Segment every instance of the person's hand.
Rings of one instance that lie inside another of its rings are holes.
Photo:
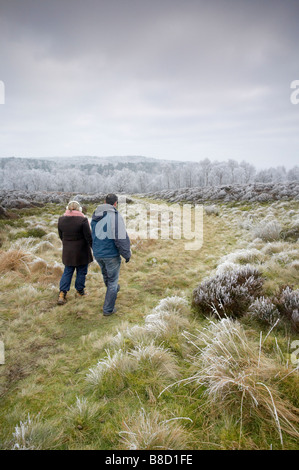
[[[125,261],[127,264],[130,260],[130,258],[127,258]]]

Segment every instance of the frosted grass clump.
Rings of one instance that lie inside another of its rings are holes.
[[[58,234],[57,234],[54,232],[50,232],[43,237],[43,239],[48,241],[54,244],[56,242],[60,241]],[[56,222],[57,224],[57,221]]]
[[[291,269],[292,268],[298,271],[299,271],[299,260],[294,260],[296,261],[292,261],[289,265]]]
[[[171,296],[161,300],[157,306],[151,311],[153,312],[145,317],[145,328],[159,337],[165,337],[171,336],[179,331],[180,329],[189,327],[189,321],[187,317],[188,309],[188,304],[186,298],[175,296]]]
[[[53,244],[50,241],[44,240],[42,241],[41,241],[32,248],[32,252],[35,253],[42,253],[46,251],[51,251],[55,250],[55,248]]]
[[[77,395],[76,399],[76,403],[68,408],[68,418],[72,421],[79,422],[83,424],[94,418],[98,414],[100,409],[100,405],[96,403],[90,403],[85,397],[79,398]]]
[[[120,329],[115,336],[112,337],[109,344],[113,347],[124,347],[127,339],[134,344],[139,343],[145,343],[151,340],[150,332],[145,326],[137,325],[128,326],[124,329]]]
[[[115,335],[110,334],[99,340],[94,343],[95,348],[101,349],[105,345],[109,343],[109,347],[125,349],[129,346],[131,347],[140,344],[146,344],[150,343],[154,340],[161,339],[165,339],[177,333],[182,329],[191,326],[188,317],[188,303],[185,298],[177,296],[170,296],[161,300],[157,306],[145,317],[143,325],[131,325],[126,322],[122,322],[118,328]]]
[[[218,207],[214,205],[206,205],[208,206],[204,206],[205,213],[208,215],[219,215],[220,212],[219,207]]]
[[[291,227],[295,229],[298,228],[299,228],[299,218],[295,218],[297,219],[292,220]]]
[[[174,355],[170,351],[169,349],[166,349],[162,346],[156,346],[153,342],[147,345],[140,345],[136,346],[133,350],[129,352],[129,355],[133,357],[138,364],[144,361],[149,362],[151,365],[163,378],[166,377],[174,378],[178,373],[178,369]]]
[[[246,264],[251,263],[260,263],[263,261],[264,257],[262,253],[257,249],[256,248],[252,248],[250,249],[241,249],[224,256],[220,260],[220,264],[227,262],[232,263]]]
[[[188,307],[188,303],[186,299],[182,297],[176,296],[170,296],[160,300],[160,301],[153,311],[155,313],[166,312],[178,314],[181,314],[185,312],[187,307]]]
[[[290,263],[292,261],[298,259],[298,254],[299,254],[298,250],[292,250],[285,252],[277,253],[272,256],[272,260],[277,263],[282,265],[286,265]]]
[[[120,349],[112,354],[109,350],[106,350],[106,357],[102,360],[99,361],[95,367],[89,369],[89,372],[86,376],[86,380],[93,385],[99,385],[105,377],[109,376],[111,378],[118,376],[125,377],[127,373],[135,372],[139,367],[140,362],[145,361],[152,365],[162,378],[173,377],[177,374],[178,370],[176,364],[175,359],[169,350],[164,348],[161,346],[156,346],[153,342],[148,345],[138,345],[133,349],[126,353]]]
[[[11,250],[17,250],[21,249],[27,252],[32,253],[34,252],[34,248],[37,243],[37,239],[33,237],[28,237],[24,238],[20,238],[15,241],[11,244]]]
[[[101,383],[104,377],[108,374],[115,374],[123,376],[127,373],[132,371],[136,369],[138,365],[132,358],[131,356],[127,355],[124,351],[120,350],[116,351],[113,355],[109,350],[106,350],[106,357],[98,362],[95,367],[89,369],[89,372],[86,376],[86,380],[93,385],[97,385]]]
[[[24,285],[16,289],[14,292],[15,293],[17,297],[22,296],[23,296],[25,292],[27,294],[30,296],[36,296],[38,295],[38,291],[33,285],[29,284],[30,285]]]
[[[237,269],[238,269],[239,265],[230,261],[224,261],[219,264],[216,269],[215,272],[216,275],[220,275],[226,272],[227,271],[233,271]]]
[[[178,333],[181,329],[188,328],[190,325],[188,318],[161,310],[163,311],[157,313],[153,313],[146,316],[145,321],[145,327],[148,332],[155,335],[156,338],[163,338],[165,339],[174,335]]]
[[[261,296],[252,303],[249,307],[248,314],[271,325],[274,325],[280,317],[279,311],[269,298]]]
[[[279,242],[269,242],[261,249],[262,253],[267,254],[265,255],[270,255],[287,251],[291,248],[290,247],[289,243],[281,241],[277,241]]]
[[[50,426],[45,423],[41,422],[39,415],[32,418],[29,413],[25,421],[20,421],[19,425],[16,425],[13,433],[12,446],[12,450],[45,450],[50,448],[53,444],[56,438],[55,432]]]
[[[129,419],[128,424],[124,421],[123,430],[119,432],[121,439],[121,445],[123,449],[130,450],[178,450],[188,448],[188,435],[186,431],[178,421],[187,420],[191,422],[193,421],[189,418],[180,417],[172,418],[167,420],[163,419],[159,412],[155,410],[147,412],[142,408],[139,412],[135,414]]]
[[[252,232],[253,238],[259,238],[263,240],[264,241],[269,241],[278,240],[280,237],[282,228],[280,224],[277,220],[271,220],[267,222],[264,221],[252,228]]]
[[[211,321],[208,327],[196,333],[185,334],[186,338],[197,348],[197,352],[191,357],[193,372],[192,376],[179,382],[192,383],[206,387],[205,393],[211,401],[231,410],[240,409],[240,438],[242,431],[242,422],[244,418],[251,419],[253,415],[263,419],[270,417],[279,434],[281,443],[283,446],[282,430],[292,435],[299,437],[296,427],[299,420],[291,404],[282,399],[273,382],[282,366],[264,354],[260,344],[248,338],[244,329],[240,323],[231,319],[225,318],[218,322]]]
[[[48,266],[47,262],[43,259],[39,257],[35,257],[28,265],[30,269],[30,271],[34,273],[34,272],[41,271],[46,271],[48,267]]]

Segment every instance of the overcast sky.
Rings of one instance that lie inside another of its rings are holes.
[[[299,78],[299,0],[0,0],[0,80],[5,84],[5,104],[0,104],[0,156],[38,157],[88,155],[104,156],[119,155],[137,155],[176,160],[226,160],[230,158],[249,161],[259,168],[282,165],[289,168],[299,163],[299,106],[291,103],[291,82]]]

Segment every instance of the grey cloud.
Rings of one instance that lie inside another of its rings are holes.
[[[2,156],[19,155],[34,156],[88,154],[141,154],[166,158],[203,158],[207,156],[218,159],[234,157],[240,161],[245,158],[256,164],[279,164],[283,154],[287,166],[294,166],[298,149],[299,107],[290,104],[290,82],[297,78],[298,53],[296,49],[299,34],[297,24],[299,5],[296,1],[260,0],[243,1],[231,0],[195,1],[161,0],[141,1],[133,0],[60,0],[42,2],[35,0],[2,0],[0,14],[0,40],[2,51],[0,78],[6,85],[6,104],[0,108]]]

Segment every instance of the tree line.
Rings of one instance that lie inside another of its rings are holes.
[[[196,162],[182,162],[159,160],[121,163],[117,161],[107,164],[95,163],[94,159],[89,163],[88,158],[81,164],[73,164],[71,158],[68,164],[59,162],[59,159],[49,161],[41,159],[9,158],[0,158],[0,187],[5,190],[54,191],[81,192],[85,193],[106,192],[118,192],[141,193],[170,189],[215,186],[230,184],[246,184],[256,182],[278,182],[299,181],[299,167],[295,166],[287,171],[284,166],[274,167],[257,171],[253,165],[244,161],[240,163],[232,159],[220,162],[206,159]]]

